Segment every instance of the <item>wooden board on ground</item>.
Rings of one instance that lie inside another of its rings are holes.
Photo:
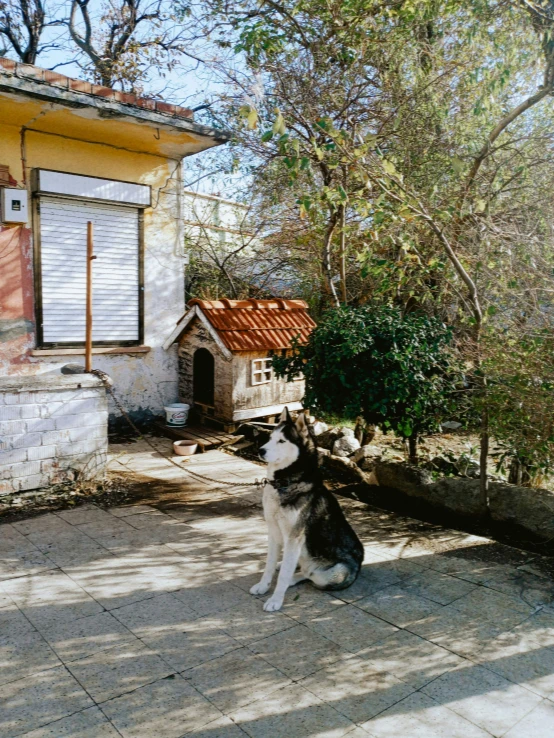
[[[172,427],[167,426],[162,420],[154,422],[154,427],[164,435],[174,440],[190,440],[197,443],[201,452],[211,448],[216,448],[235,443],[242,440],[243,436],[239,435],[233,435],[217,430],[200,426],[186,426],[182,428]]]

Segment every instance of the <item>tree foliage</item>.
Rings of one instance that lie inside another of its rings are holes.
[[[285,187],[295,195],[299,221],[304,221],[319,247],[322,303],[338,304],[337,284],[348,280],[354,288],[342,290],[343,301],[397,307],[405,316],[416,309],[447,323],[457,335],[481,417],[482,494],[486,498],[486,458],[488,453],[490,385],[497,380],[488,376],[495,348],[501,364],[503,345],[487,342],[487,336],[503,336],[504,342],[535,334],[538,329],[554,336],[550,305],[553,285],[553,114],[549,101],[554,91],[554,11],[548,2],[507,3],[500,0],[419,0],[409,3],[360,1],[320,3],[316,0],[226,4],[237,39],[233,49],[245,66],[229,74],[236,96],[228,95],[227,114],[236,113],[239,140],[246,151],[261,162],[254,180],[268,201]],[[517,382],[512,386],[522,393],[524,384]],[[291,243],[284,229],[283,244]]]
[[[489,378],[486,397],[478,398],[480,404],[486,403],[491,432],[504,450],[499,460],[499,468],[506,470],[510,481],[521,484],[540,484],[554,469],[554,341],[551,332],[537,331],[534,335],[502,336],[501,348],[498,344],[498,336],[486,336],[484,368]]]
[[[311,335],[307,345],[297,347],[292,357],[275,357],[273,362],[277,372],[291,380],[302,371],[306,381],[306,405],[323,412],[354,418],[361,414],[367,422],[378,425],[414,442],[421,433],[439,431],[441,423],[460,407],[459,397],[463,392],[463,375],[452,348],[452,330],[436,318],[414,313],[403,316],[398,309],[365,307],[343,308],[327,312]]]

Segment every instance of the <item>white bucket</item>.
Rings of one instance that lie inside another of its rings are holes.
[[[190,408],[189,404],[179,403],[175,403],[164,407],[166,414],[166,424],[169,426],[185,426],[187,421],[188,415]]]

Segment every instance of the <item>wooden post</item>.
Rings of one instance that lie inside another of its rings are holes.
[[[90,372],[92,368],[92,275],[92,263],[95,258],[93,254],[93,222],[87,221],[87,258],[86,281],[86,320],[85,343],[85,371]]]

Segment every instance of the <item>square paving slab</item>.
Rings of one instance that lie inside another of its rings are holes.
[[[366,556],[360,577],[347,591],[321,592],[305,582],[290,589],[281,612],[264,613],[263,598],[248,594],[261,575],[267,539],[259,488],[202,483],[157,457],[143,441],[113,448],[111,465],[118,473],[137,474],[156,483],[149,497],[105,510],[89,505],[0,525],[0,738],[384,738],[554,738],[554,582],[540,557],[475,536],[416,521],[344,498],[340,502],[365,546]],[[188,459],[186,466],[215,478],[249,483],[264,476],[264,468],[216,450]],[[170,454],[171,442],[156,438],[156,445]]]

